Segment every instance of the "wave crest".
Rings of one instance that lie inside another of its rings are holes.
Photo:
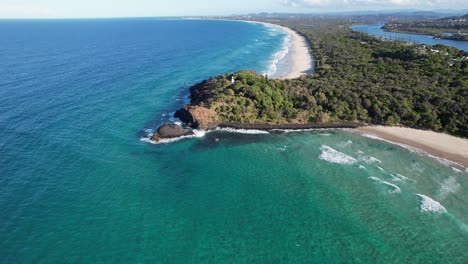
[[[247,129],[243,129],[225,128],[217,128],[216,131],[220,131],[232,133],[247,134],[269,134],[269,132],[267,131],[261,130]]]
[[[372,176],[368,178],[369,179],[383,184],[392,188],[393,189],[388,192],[391,193],[401,193],[401,191],[400,187],[396,185],[380,179],[381,178],[379,178]]]
[[[333,163],[349,165],[353,164],[357,162],[357,160],[328,146],[324,145],[320,146],[321,153],[319,157],[319,158],[328,162]]]
[[[447,211],[440,203],[427,196],[420,194],[415,194],[421,198],[420,206],[420,210],[423,212],[442,213],[446,213]]]

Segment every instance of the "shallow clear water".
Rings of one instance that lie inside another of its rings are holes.
[[[374,24],[370,24],[358,25],[352,27],[352,29],[358,31],[370,34],[372,35],[389,39],[393,39],[407,41],[413,43],[432,45],[443,44],[443,45],[455,47],[459,49],[467,51],[468,49],[468,42],[464,41],[457,41],[441,39],[434,39],[433,36],[425,35],[402,33],[387,32],[380,28],[385,24],[379,23]]]
[[[270,263],[361,262],[466,263],[468,239],[468,175],[408,150],[347,131],[320,131],[296,133],[275,132],[265,135],[250,135],[216,131],[203,136],[167,144],[152,145],[143,141],[147,129],[153,129],[169,119],[169,113],[180,107],[191,84],[214,75],[244,68],[267,72],[275,52],[281,49],[284,35],[262,25],[221,21],[163,21],[148,19],[129,20],[5,21],[0,22],[0,81],[0,263],[97,263]]]

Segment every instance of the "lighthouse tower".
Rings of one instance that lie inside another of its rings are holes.
[[[233,75],[231,78],[231,84],[234,84],[235,80]]]

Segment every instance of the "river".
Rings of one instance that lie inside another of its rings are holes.
[[[385,23],[376,23],[374,24],[370,24],[356,25],[352,27],[353,30],[388,39],[394,39],[407,41],[413,43],[432,45],[442,44],[447,46],[451,46],[463,50],[468,51],[468,42],[464,41],[457,41],[442,39],[435,39],[429,35],[420,35],[416,34],[402,33],[386,32],[381,28]]]

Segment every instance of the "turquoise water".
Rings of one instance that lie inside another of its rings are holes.
[[[352,29],[358,31],[370,34],[372,35],[389,39],[394,39],[406,41],[413,43],[432,45],[436,45],[441,44],[454,47],[463,50],[468,51],[468,42],[464,41],[457,41],[442,39],[435,39],[432,37],[434,36],[403,33],[387,32],[380,28],[385,24],[379,23],[374,24],[370,24],[358,25],[352,27]]]
[[[0,263],[320,263],[329,262],[400,263],[466,263],[468,240],[468,174],[406,149],[348,131],[318,131],[295,133],[243,134],[218,131],[168,144],[153,145],[142,140],[150,130],[169,120],[170,114],[186,100],[187,88],[198,81],[217,74],[246,68],[267,72],[277,50],[281,51],[284,35],[262,25],[217,21],[166,21],[142,19],[135,20],[0,21],[0,28],[0,221]]]

